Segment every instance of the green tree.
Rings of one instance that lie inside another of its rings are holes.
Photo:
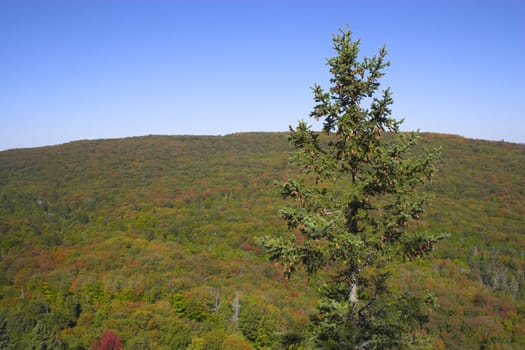
[[[304,121],[300,121],[295,129],[290,127],[289,139],[295,148],[291,162],[303,169],[303,174],[282,184],[281,197],[294,200],[295,204],[281,210],[281,215],[293,233],[288,237],[265,237],[260,240],[271,259],[282,263],[287,279],[299,267],[303,267],[309,275],[320,277],[322,294],[317,313],[312,319],[311,329],[317,347],[327,349],[377,349],[422,347],[422,340],[414,336],[414,330],[426,321],[425,313],[432,299],[405,294],[396,296],[388,282],[392,269],[392,262],[422,257],[431,251],[441,236],[433,236],[423,232],[413,232],[408,229],[410,221],[419,219],[426,200],[416,189],[432,179],[434,171],[434,160],[439,153],[437,149],[426,152],[415,152],[417,134],[400,133],[400,121],[391,117],[392,98],[390,88],[378,93],[380,81],[389,62],[385,60],[387,52],[385,48],[380,48],[378,56],[359,58],[360,40],[354,41],[348,28],[333,36],[333,46],[337,55],[327,61],[332,76],[328,93],[317,84],[312,88],[316,105],[309,116],[323,123],[322,132],[316,132]]]
[[[4,313],[5,312],[0,312],[0,349],[12,349],[14,346],[11,339],[10,330],[8,326],[7,318]]]

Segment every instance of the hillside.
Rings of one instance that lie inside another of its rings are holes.
[[[127,349],[223,349],[282,348],[300,338],[315,304],[315,290],[302,275],[286,282],[279,267],[269,263],[254,239],[264,235],[276,235],[287,230],[277,212],[283,203],[273,182],[295,173],[286,161],[291,150],[282,133],[246,133],[223,136],[151,136],[113,140],[79,141],[58,146],[0,152],[0,348],[29,349],[86,349],[109,328],[121,338]],[[430,292],[438,301],[427,328],[421,330],[432,335],[434,349],[525,349],[525,190],[525,145],[474,140],[449,135],[423,134],[419,147],[442,147],[442,157],[435,180],[427,189],[432,200],[421,224],[431,231],[453,233],[428,260],[402,263],[396,271],[396,288]]]

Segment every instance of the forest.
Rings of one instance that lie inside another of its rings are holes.
[[[288,281],[279,265],[269,261],[257,238],[264,236],[279,236],[288,229],[278,213],[283,204],[276,182],[285,180],[299,171],[288,163],[291,150],[286,133],[240,133],[223,136],[154,136],[73,142],[62,145],[0,152],[0,349],[307,349],[307,326],[316,308],[318,287],[301,269]],[[433,349],[525,349],[525,145],[469,139],[458,136],[422,133],[417,147],[421,150],[440,146],[442,154],[433,181],[423,188],[429,194],[428,209],[416,226],[431,232],[449,232],[451,236],[439,243],[429,258],[399,261],[392,271],[392,289],[430,296],[434,306],[418,331],[430,337]]]

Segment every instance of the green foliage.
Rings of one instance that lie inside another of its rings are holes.
[[[153,136],[115,140],[81,141],[57,146],[0,152],[0,343],[0,348],[27,349],[37,341],[53,349],[87,349],[107,329],[112,329],[122,338],[125,348],[186,349],[197,337],[226,349],[253,349],[257,347],[232,322],[232,301],[239,290],[240,322],[249,321],[248,310],[257,309],[260,341],[270,340],[270,348],[310,349],[309,335],[304,332],[318,302],[316,294],[320,286],[314,278],[311,285],[280,281],[280,269],[269,263],[253,238],[262,235],[280,236],[273,232],[287,230],[277,213],[280,202],[274,179],[302,178],[286,161],[291,149],[284,133],[248,134],[217,137]],[[422,134],[413,154],[441,146],[443,155],[438,165],[439,173],[425,191],[430,194],[428,210],[412,229],[433,232],[449,231],[458,233],[440,243],[431,258],[392,262],[390,284],[398,297],[406,292],[426,301],[426,289],[438,300],[427,325],[417,332],[424,338],[430,337],[434,348],[515,348],[525,348],[524,272],[525,150],[523,145],[466,139],[448,135]],[[203,321],[176,316],[173,301],[177,294],[192,302],[202,300]],[[520,284],[515,296],[509,287],[514,277]],[[294,278],[303,281],[303,271],[297,270]],[[147,218],[143,227],[137,227],[141,217]],[[428,306],[419,311],[428,315]]]
[[[277,344],[276,333],[278,330],[278,321],[281,315],[279,311],[267,305],[262,305],[256,300],[248,300],[243,303],[240,317],[239,328],[246,339],[256,346],[256,348],[268,348],[272,346],[272,344]]]
[[[3,349],[13,349],[14,347],[14,343],[11,337],[11,332],[8,325],[8,321],[6,316],[2,313],[0,311],[0,348]]]
[[[173,299],[173,310],[177,316],[183,318],[187,318],[191,320],[199,321],[203,321],[209,316],[210,312],[207,307],[204,300],[197,297],[193,295],[189,295],[185,296],[180,294],[176,294]]]
[[[324,285],[317,315],[313,318],[312,331],[318,347],[328,349],[350,348],[369,349],[405,348],[414,343],[413,332],[428,320],[419,298],[405,294],[398,297],[392,293],[387,281],[390,274],[387,265],[400,257],[411,259],[420,258],[431,252],[442,236],[434,236],[421,232],[409,232],[408,227],[411,220],[419,220],[426,199],[416,190],[432,178],[437,150],[426,153],[415,154],[416,135],[399,134],[400,122],[391,117],[390,106],[393,102],[389,88],[378,97],[379,81],[389,63],[385,61],[386,49],[381,49],[378,55],[359,61],[359,41],[353,41],[350,30],[345,30],[332,38],[337,56],[327,60],[332,76],[330,89],[326,93],[318,84],[313,87],[315,106],[310,116],[323,122],[323,134],[316,132],[302,120],[295,129],[291,128],[289,139],[295,148],[292,162],[302,168],[304,175],[298,180],[289,180],[282,185],[281,197],[293,199],[297,205],[281,210],[281,215],[294,232],[290,238],[263,238],[263,244],[271,259],[279,262],[284,266],[287,279],[301,265],[310,276],[324,270],[321,280]],[[367,100],[371,100],[369,109],[362,106]],[[390,137],[387,141],[383,136],[387,131]]]

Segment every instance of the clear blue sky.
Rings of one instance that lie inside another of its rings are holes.
[[[394,115],[406,119],[402,129],[458,134],[467,137],[525,143],[525,0],[331,1],[247,0],[243,1],[79,0],[0,0],[0,150],[56,144],[81,139],[111,138],[152,134],[225,134],[244,131],[284,131],[309,114],[313,104],[310,88],[316,82],[328,88],[329,75],[324,61],[333,55],[331,35],[348,24],[355,38],[361,38],[363,55],[373,55],[384,43],[388,47],[391,64],[384,80],[384,87],[390,86],[394,94]]]

